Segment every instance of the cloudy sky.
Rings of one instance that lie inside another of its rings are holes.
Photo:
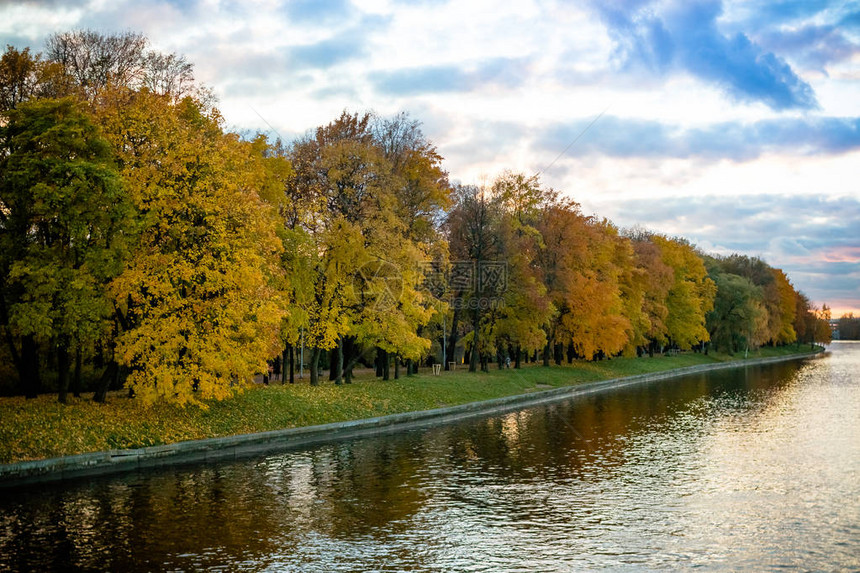
[[[86,2],[0,0],[0,42],[40,50],[47,35],[82,27],[108,32],[131,30],[147,34],[154,49],[185,54],[196,66],[196,77],[216,90],[229,128],[267,131],[289,140],[335,118],[343,109],[391,114],[404,110],[420,121],[444,157],[452,179],[467,183],[487,183],[505,168],[540,174],[544,183],[571,195],[584,209],[626,227],[635,225],[687,238],[709,252],[756,255],[787,271],[794,284],[815,302],[860,315],[860,2],[807,0],[748,1],[690,0],[457,1],[345,0],[93,0]]]

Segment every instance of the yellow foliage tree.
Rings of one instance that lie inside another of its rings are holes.
[[[688,242],[682,239],[673,239],[654,234],[652,241],[661,248],[662,261],[674,270],[674,280],[666,298],[668,312],[666,322],[667,334],[671,342],[678,345],[680,349],[689,349],[695,344],[709,341],[709,334],[705,325],[707,313],[712,310],[716,287],[713,281],[709,278],[703,261]]]
[[[370,114],[349,114],[345,112],[337,120],[318,128],[313,135],[295,144],[290,155],[296,172],[286,187],[287,193],[298,198],[303,206],[296,227],[312,247],[310,266],[295,260],[303,271],[301,279],[313,287],[307,289],[309,296],[296,298],[307,324],[306,342],[311,346],[311,384],[318,384],[317,367],[321,351],[339,349],[338,373],[346,372],[348,383],[351,369],[361,355],[355,352],[343,362],[344,346],[373,346],[408,357],[417,358],[429,348],[430,341],[416,335],[417,327],[427,322],[432,314],[417,287],[419,277],[415,267],[422,254],[407,237],[406,222],[398,214],[397,205],[403,202],[394,191],[404,186],[403,179],[394,177],[392,164],[372,134]],[[421,188],[414,181],[412,187]]]
[[[795,342],[797,337],[794,327],[797,303],[796,302],[797,293],[785,273],[780,269],[772,268],[771,271],[774,277],[776,290],[778,294],[779,306],[779,328],[774,341],[778,344],[789,344]]]
[[[125,329],[118,335],[117,354],[119,361],[130,369],[128,387],[146,402],[162,399],[182,404],[201,404],[205,398],[221,399],[234,393],[265,368],[265,360],[278,351],[279,328],[285,311],[285,281],[278,258],[281,251],[275,211],[259,197],[269,183],[258,148],[221,131],[217,112],[204,110],[190,97],[174,105],[169,97],[118,89],[105,98],[101,113],[106,133],[114,142],[130,195],[138,211],[137,245],[125,271],[111,285]]]
[[[674,282],[674,270],[663,261],[660,247],[651,240],[651,234],[641,233],[631,238],[634,255],[634,270],[627,275],[626,282],[631,283],[627,288],[633,293],[628,299],[628,305],[634,307],[629,310],[634,333],[630,343],[633,346],[647,346],[648,352],[652,355],[658,345],[664,345],[667,341],[668,329],[666,325],[669,312],[667,304],[668,294]],[[635,301],[641,295],[641,307],[636,308]]]
[[[565,346],[572,345],[576,355],[591,360],[600,353],[607,355],[617,354],[627,345],[633,330],[630,320],[625,314],[621,278],[632,255],[626,242],[619,238],[617,231],[607,220],[599,221],[582,215],[575,203],[554,201],[545,208],[540,228],[545,244],[541,257],[541,266],[545,275],[545,280],[557,313],[549,328],[549,337],[555,353],[556,362],[560,362]],[[544,361],[548,363],[548,347]]]

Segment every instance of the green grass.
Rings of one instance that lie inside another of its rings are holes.
[[[352,385],[335,386],[327,381],[317,387],[309,386],[307,378],[293,385],[256,386],[233,398],[209,404],[209,409],[158,404],[148,408],[120,393],[110,395],[107,404],[96,404],[87,398],[73,399],[66,405],[57,404],[56,395],[45,395],[32,400],[17,397],[0,399],[0,463],[46,458],[88,452],[142,447],[188,440],[256,432],[366,418],[396,413],[430,409],[606,379],[743,358],[712,353],[708,356],[687,351],[676,356],[624,358],[551,367],[529,364],[520,369],[498,370],[493,364],[489,373],[468,373],[464,368],[433,377],[426,368],[419,375],[386,381],[377,380],[370,371],[359,374]],[[809,346],[793,347],[765,348],[750,354],[750,358],[809,352]]]

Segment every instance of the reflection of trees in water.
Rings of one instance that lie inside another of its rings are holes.
[[[630,441],[639,434],[676,423],[698,398],[718,392],[731,393],[777,387],[790,381],[800,365],[794,361],[765,367],[754,367],[686,378],[632,386],[548,406],[515,412],[466,424],[441,428],[427,432],[428,439],[442,439],[449,443],[447,464],[453,467],[471,467],[479,474],[510,480],[599,480],[609,476],[627,461]],[[744,400],[744,408],[755,407]]]
[[[314,529],[334,537],[351,538],[368,534],[378,529],[388,528],[392,531],[407,527],[407,520],[419,510],[426,495],[420,486],[421,468],[424,464],[424,454],[413,440],[371,438],[336,445],[326,449],[330,454],[326,464],[314,464],[316,501],[311,524]]]
[[[0,503],[0,570],[51,570],[69,568],[124,570],[193,569],[223,565],[226,556],[243,556],[252,561],[274,552],[290,554],[309,531],[335,538],[356,538],[385,529],[392,532],[408,527],[408,519],[419,510],[426,495],[419,484],[424,455],[414,440],[388,440],[383,438],[357,441],[263,459],[154,472],[148,474],[96,480],[90,483],[40,490]]]
[[[271,533],[278,531],[280,515],[264,498],[265,488],[258,465],[247,464],[242,466],[200,466],[191,471],[186,470],[152,473],[140,478],[129,476],[70,486],[53,488],[50,495],[36,490],[19,498],[13,512],[21,514],[20,527],[11,526],[0,533],[0,538],[7,537],[8,544],[17,546],[18,569],[29,570],[75,568],[109,570],[156,570],[171,566],[183,566],[177,554],[196,554],[195,561],[184,565],[205,567],[218,564],[220,554],[258,554],[269,549]],[[0,516],[11,509],[4,503],[0,508]]]
[[[198,569],[244,560],[261,567],[271,555],[299,555],[310,536],[323,536],[334,541],[378,543],[416,527],[416,521],[437,519],[451,505],[479,512],[500,509],[512,519],[529,519],[529,512],[552,502],[554,493],[581,487],[599,487],[634,455],[631,445],[645,432],[671,430],[690,416],[702,396],[730,397],[737,392],[789,385],[800,364],[789,364],[717,373],[690,379],[635,386],[559,404],[405,434],[374,437],[240,462],[179,468],[28,490],[0,499],[0,570],[41,570],[70,568],[123,570]],[[738,401],[739,409],[768,408],[768,402]],[[422,557],[400,556],[411,562]]]

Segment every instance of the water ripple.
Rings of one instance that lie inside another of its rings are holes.
[[[168,470],[35,489],[0,499],[0,571],[57,569],[279,571],[564,571],[588,569],[653,570],[700,568],[711,570],[859,570],[860,559],[860,343],[839,343],[829,358],[719,373],[645,385],[555,405],[395,436],[382,436],[238,462]]]

